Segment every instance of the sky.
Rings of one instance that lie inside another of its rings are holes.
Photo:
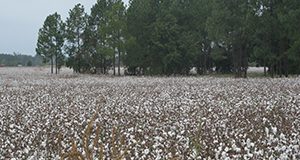
[[[8,54],[17,53],[29,55],[36,55],[35,51],[39,29],[43,26],[43,23],[47,16],[56,12],[58,12],[61,16],[64,21],[68,15],[69,10],[73,8],[76,4],[80,3],[85,6],[86,13],[90,13],[90,8],[95,4],[97,0],[0,0],[0,53],[6,53]],[[129,0],[123,0],[127,5]]]

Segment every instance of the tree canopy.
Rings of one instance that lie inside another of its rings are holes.
[[[58,73],[58,69],[63,65],[64,57],[63,53],[62,52],[62,48],[64,41],[64,25],[61,19],[61,17],[58,13],[54,13],[54,14],[48,16],[45,21],[43,27],[39,30],[38,37],[37,47],[36,50],[37,54],[41,56],[44,60],[46,62],[50,61],[51,65],[51,73],[53,73],[53,67],[55,62],[55,73]]]
[[[191,69],[195,68],[198,74],[208,74],[213,72],[228,73],[233,73],[238,77],[247,77],[247,70],[251,62],[265,68],[265,75],[280,76],[300,73],[299,63],[300,59],[300,34],[298,30],[300,11],[299,1],[295,0],[202,0],[131,0],[129,6],[125,6],[121,0],[98,0],[91,10],[90,16],[85,12],[83,6],[79,4],[69,11],[69,16],[63,26],[66,26],[64,32],[64,52],[67,56],[67,65],[77,72],[85,72],[106,74],[111,68],[115,76],[117,67],[119,76],[121,66],[125,68],[127,74],[138,75],[186,75],[190,73]],[[60,26],[60,19],[55,13],[47,18],[43,27],[40,31],[38,44],[37,53],[50,61],[61,46],[61,38],[56,39],[58,43],[53,43],[53,37],[60,35],[53,25]]]

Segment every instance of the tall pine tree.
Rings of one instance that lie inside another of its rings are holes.
[[[62,48],[64,41],[64,33],[63,35],[64,29],[64,25],[59,14],[55,13],[53,14],[48,16],[45,21],[43,26],[39,31],[38,35],[38,39],[36,51],[38,55],[39,55],[43,58],[45,62],[49,62],[50,60],[51,68],[51,73],[54,73],[53,69],[55,64],[55,72],[57,74],[59,69],[63,65],[64,57],[63,53],[62,52]]]

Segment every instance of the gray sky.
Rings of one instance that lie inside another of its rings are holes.
[[[38,33],[39,28],[41,28],[46,17],[54,12],[58,12],[62,17],[64,21],[68,15],[69,10],[79,3],[84,4],[86,12],[90,13],[90,9],[96,2],[96,0],[0,0],[0,53],[11,53],[15,52],[30,55],[35,55],[35,50],[37,41]],[[129,0],[122,0],[127,4]]]

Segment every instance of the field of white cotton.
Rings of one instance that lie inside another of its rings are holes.
[[[300,159],[300,78],[280,78],[274,79],[262,78],[236,79],[232,78],[202,77],[116,77],[74,74],[69,70],[65,69],[58,75],[50,75],[47,68],[0,68],[0,159],[61,159],[65,158],[84,159],[204,159]]]

